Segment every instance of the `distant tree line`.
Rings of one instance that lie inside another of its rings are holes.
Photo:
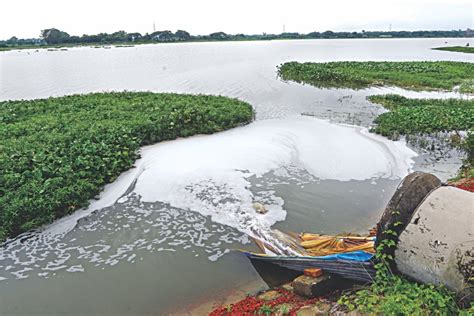
[[[474,30],[469,29],[465,30],[435,31],[374,31],[348,32],[335,32],[331,31],[319,32],[312,32],[307,34],[293,33],[269,34],[264,33],[251,35],[241,34],[227,34],[223,32],[217,32],[206,35],[198,35],[194,36],[183,30],[179,30],[174,33],[168,30],[154,32],[150,34],[130,33],[123,31],[119,31],[112,33],[101,33],[94,35],[71,36],[66,32],[54,28],[42,30],[40,38],[28,39],[20,39],[13,37],[4,41],[0,41],[0,47],[6,47],[28,45],[50,45],[73,44],[101,44],[124,43],[173,42],[198,41],[224,41],[257,40],[292,39],[323,39],[372,38],[422,38],[445,37],[474,37]]]

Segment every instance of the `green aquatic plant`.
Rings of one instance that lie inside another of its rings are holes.
[[[390,138],[396,138],[400,135],[407,135],[425,133],[427,134],[444,131],[458,131],[474,129],[474,100],[452,99],[414,99],[408,98],[398,95],[389,94],[387,95],[379,95],[369,96],[367,99],[374,103],[380,104],[391,111],[379,115],[374,121],[377,125],[371,130],[374,132]]]
[[[132,167],[139,155],[138,150],[141,146],[167,140],[199,134],[210,134],[250,122],[253,117],[252,107],[247,103],[234,99],[218,96],[196,95],[162,94],[147,92],[111,92],[43,99],[0,102],[0,241],[47,223],[87,205],[89,200],[98,194],[104,185],[115,180],[119,174]]]
[[[374,121],[376,125],[371,131],[396,140],[401,135],[431,134],[438,132],[456,132],[451,138],[451,146],[457,147],[465,153],[466,157],[456,179],[473,177],[474,171],[474,100],[470,99],[465,100],[461,99],[412,99],[397,95],[389,94],[387,95],[376,95],[367,97],[372,102],[382,105],[391,111],[379,115]],[[458,131],[468,131],[467,135],[463,140],[459,136]]]
[[[456,87],[465,85],[470,81],[474,80],[474,64],[466,62],[436,61],[384,62],[354,62],[345,61],[341,62],[316,63],[312,62],[303,63],[293,62],[284,63],[278,67],[278,74],[283,79],[312,85],[317,87],[362,89],[372,86],[390,85],[415,90],[451,90]],[[469,92],[469,88],[464,88],[465,92]]]
[[[447,47],[441,47],[433,48],[433,50],[438,50],[454,52],[469,53],[474,53],[474,47],[464,46],[451,46]]]

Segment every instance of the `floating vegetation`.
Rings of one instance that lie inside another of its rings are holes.
[[[460,92],[469,92],[473,85],[465,83],[474,80],[474,64],[466,62],[436,61],[406,62],[346,62],[310,63],[287,62],[278,67],[278,74],[284,80],[289,80],[301,83],[306,83],[318,87],[333,87],[359,89],[375,86],[390,85],[415,90],[451,90],[460,85]]]
[[[252,121],[253,113],[250,104],[234,99],[218,96],[119,92],[69,96],[44,99],[0,102],[0,121],[2,125],[0,132],[0,240],[20,233],[47,223],[87,205],[89,200],[98,194],[105,184],[112,182],[124,171],[130,168],[138,157],[138,149],[144,145],[196,134],[207,134],[231,128]]]
[[[448,47],[442,47],[432,48],[435,50],[448,51],[453,52],[470,53],[474,53],[474,47],[464,46],[452,46]]]
[[[367,97],[372,102],[377,103],[382,105],[391,111],[380,115],[374,121],[377,125],[370,131],[395,139],[402,135],[418,135],[422,134],[429,135],[440,132],[447,132],[454,131],[450,138],[450,146],[458,147],[466,156],[457,178],[469,178],[474,176],[474,100],[450,99],[411,99],[397,95],[390,94],[386,95],[377,95]],[[459,139],[458,131],[468,131],[467,136],[463,139]],[[436,147],[443,146],[443,141],[436,139]],[[432,143],[432,150],[435,150],[435,143]]]
[[[278,66],[278,74],[282,79],[309,84],[318,87],[327,87],[361,89],[373,86],[391,85],[414,90],[456,90],[462,93],[474,93],[474,64],[465,62],[438,61],[434,62],[426,61],[419,62],[347,62],[307,63],[289,62]],[[401,135],[431,135],[442,132],[461,131],[471,131],[461,147],[468,157],[462,169],[472,175],[472,155],[473,149],[471,140],[474,127],[474,101],[457,99],[410,99],[396,95],[369,96],[370,101],[381,104],[391,111],[382,114],[375,119],[376,126],[371,131],[396,140]]]
[[[412,99],[397,95],[390,94],[386,95],[377,95],[367,97],[372,102],[377,103],[382,105],[391,111],[380,115],[374,121],[377,125],[373,129],[374,132],[390,138],[396,138],[400,135],[420,134],[427,134],[439,132],[470,130],[474,128],[474,100],[450,99]]]

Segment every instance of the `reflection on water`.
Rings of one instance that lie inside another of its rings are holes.
[[[75,228],[65,233],[61,222],[43,234],[29,233],[6,245],[0,252],[0,314],[162,314],[179,305],[215,295],[225,290],[255,279],[256,275],[245,258],[228,250],[239,248],[253,249],[246,228],[265,230],[271,226],[290,231],[310,230],[331,233],[343,231],[364,232],[374,224],[410,163],[405,146],[395,148],[391,142],[371,139],[365,144],[362,136],[326,122],[308,123],[309,118],[292,119],[293,115],[307,114],[335,122],[369,126],[375,116],[384,111],[381,107],[370,103],[365,99],[368,94],[393,92],[415,97],[446,97],[458,94],[408,92],[397,88],[374,88],[357,91],[324,89],[280,81],[276,76],[276,65],[286,61],[373,60],[470,60],[468,55],[429,50],[444,43],[445,39],[327,40],[149,45],[107,50],[80,48],[54,52],[42,51],[0,52],[0,100],[43,97],[106,90],[141,90],[220,94],[240,98],[255,105],[258,120],[276,118],[276,122],[256,123],[251,126],[222,134],[231,136],[211,148],[200,137],[163,144],[168,152],[158,151],[144,160],[143,178],[122,198],[80,220]],[[421,155],[415,159],[414,169],[434,170],[445,178],[460,164],[455,151],[446,151],[452,156],[447,160],[444,154],[423,154],[420,146],[414,146]],[[266,217],[254,214],[249,206],[254,199],[271,206]],[[212,150],[216,153],[214,159],[228,162],[222,170],[212,159]],[[466,39],[448,39],[451,45],[465,44]],[[266,124],[276,124],[264,134],[258,127]],[[131,183],[117,185],[119,193]],[[194,170],[179,169],[178,162]],[[139,175],[142,169],[136,168],[131,172]],[[338,164],[345,168],[337,174]]]

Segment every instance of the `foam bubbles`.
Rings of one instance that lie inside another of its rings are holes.
[[[48,278],[65,273],[81,273],[93,269],[104,269],[121,263],[132,264],[149,253],[162,252],[189,251],[195,256],[203,256],[214,261],[233,248],[249,242],[248,236],[258,238],[284,253],[291,254],[291,250],[279,242],[271,230],[272,225],[285,219],[284,200],[274,191],[278,185],[301,186],[324,179],[339,180],[359,180],[402,177],[407,174],[413,163],[412,159],[416,154],[407,148],[403,142],[393,142],[372,134],[361,128],[334,124],[310,117],[292,117],[287,119],[259,121],[247,126],[216,134],[175,140],[142,148],[142,158],[136,162],[136,167],[120,176],[116,182],[107,186],[101,197],[88,208],[58,221],[42,232],[28,232],[9,242],[0,249],[0,280],[26,278],[32,276]],[[252,206],[254,200],[263,203],[269,211],[263,215],[256,213]]]
[[[134,190],[144,201],[151,202],[161,201],[177,208],[189,210],[211,217],[213,221],[233,227],[252,236],[257,231],[268,228],[276,222],[285,219],[286,214],[282,207],[282,200],[268,205],[269,211],[266,215],[257,214],[252,208],[253,197],[248,179],[251,176],[260,177],[266,173],[286,167],[294,166],[307,171],[316,178],[346,181],[379,178],[394,178],[406,176],[413,163],[412,158],[417,155],[401,142],[394,142],[369,133],[364,128],[332,124],[326,121],[310,117],[298,116],[284,119],[259,121],[247,126],[208,136],[199,136],[162,143],[143,149],[140,165],[143,171],[138,177]]]

